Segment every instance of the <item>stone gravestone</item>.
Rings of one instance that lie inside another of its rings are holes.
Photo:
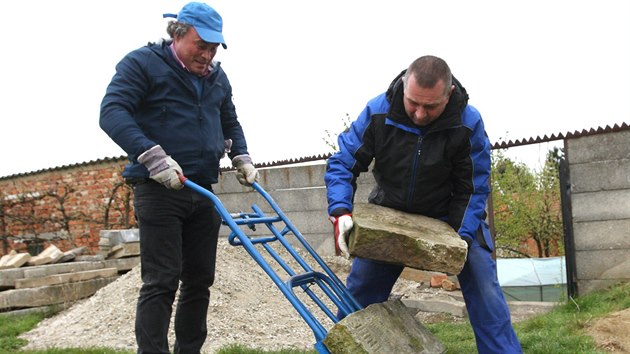
[[[389,208],[367,203],[356,203],[353,209],[353,217],[354,227],[349,236],[349,250],[351,255],[422,270],[440,272],[455,276],[460,273],[464,265],[467,254],[467,244],[446,222],[420,215],[408,213]]]
[[[352,313],[337,323],[329,330],[323,343],[332,354],[381,354],[385,353],[406,354],[440,354],[447,351],[441,342],[414,317],[399,299],[370,305],[363,309]]]

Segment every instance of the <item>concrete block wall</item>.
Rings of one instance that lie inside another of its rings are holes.
[[[582,137],[565,141],[566,155],[569,166],[571,186],[571,198],[574,238],[576,253],[576,271],[578,292],[580,296],[622,281],[630,281],[630,130]]]
[[[334,249],[332,224],[327,218],[327,209],[326,190],[324,182],[325,161],[311,164],[279,168],[268,168],[260,169],[260,179],[259,183],[272,198],[282,212],[315,251],[321,256],[334,255]],[[221,174],[219,183],[213,187],[214,192],[221,201],[229,213],[252,212],[251,205],[256,204],[267,216],[277,216],[271,206],[258,192],[240,185],[234,176],[235,172],[230,171]],[[363,173],[357,181],[358,188],[355,198],[355,202],[366,202],[368,195],[375,183],[371,173]],[[258,225],[256,231],[252,231],[246,226],[242,226],[243,232],[248,235],[270,235],[271,233],[265,225]],[[226,237],[230,235],[231,231],[229,227],[223,225],[220,235]],[[273,225],[280,230],[284,229],[285,224],[278,222]],[[294,247],[298,246],[293,237],[287,237]]]

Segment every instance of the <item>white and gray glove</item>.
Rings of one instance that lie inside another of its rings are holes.
[[[156,145],[143,153],[138,157],[138,161],[144,165],[148,169],[150,178],[170,189],[174,189],[178,190],[184,187],[180,180],[178,174],[182,175],[183,173],[181,168],[176,161],[166,154],[162,147],[160,145]]]
[[[253,165],[250,155],[236,155],[232,160],[232,165],[237,168],[237,172],[236,177],[240,184],[246,186],[250,186],[259,179],[259,173]]]

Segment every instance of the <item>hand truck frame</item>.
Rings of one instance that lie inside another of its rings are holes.
[[[185,186],[209,198],[214,204],[223,221],[231,230],[228,241],[233,246],[242,246],[267,274],[312,330],[316,341],[314,348],[321,354],[330,354],[323,342],[327,334],[327,330],[318,317],[314,315],[305,302],[296,293],[294,289],[299,288],[307,295],[306,299],[310,299],[311,308],[315,305],[334,323],[354,312],[362,309],[361,305],[355,300],[346,287],[324,261],[309,244],[268,193],[256,182],[252,183],[252,188],[259,193],[269,205],[276,215],[267,216],[259,206],[255,204],[251,206],[252,212],[230,213],[215,194],[180,175],[180,179]],[[254,237],[249,236],[242,230],[241,226],[246,226],[255,232],[257,224],[264,224],[273,235]],[[302,269],[298,270],[293,269],[271,245],[271,243],[280,244]],[[260,245],[268,253],[287,274],[288,278],[283,281],[278,273],[262,255]],[[304,249],[308,260],[297,252],[286,237],[291,234]],[[338,310],[335,314],[321,298],[326,296]],[[273,223],[283,222],[285,226],[281,231]],[[322,271],[317,271],[312,266],[314,261]],[[320,291],[315,292],[312,288],[315,284]]]

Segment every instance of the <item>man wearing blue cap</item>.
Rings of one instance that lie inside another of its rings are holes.
[[[207,335],[206,319],[211,286],[214,280],[218,236],[221,219],[211,200],[183,186],[178,176],[182,174],[210,191],[218,181],[219,161],[227,153],[237,171],[237,181],[248,187],[259,177],[247,150],[246,140],[233,105],[231,85],[219,62],[213,61],[219,46],[227,48],[222,32],[222,18],[214,9],[204,3],[190,2],[177,14],[164,14],[177,19],[168,23],[167,32],[172,39],[151,44],[128,53],[118,64],[101,104],[100,126],[128,155],[129,163],[122,174],[134,191],[134,212],[138,221],[140,234],[142,284],[137,304],[135,332],[139,353],[169,353],[168,332],[173,303],[178,289],[179,295],[175,317],[175,334],[174,353],[199,353]]]

